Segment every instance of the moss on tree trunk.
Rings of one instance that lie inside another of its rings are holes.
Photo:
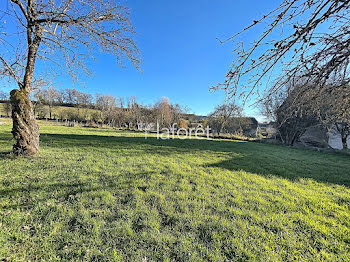
[[[13,147],[14,154],[19,155],[24,155],[28,156],[37,153],[39,150],[39,127],[35,119],[34,114],[33,107],[27,93],[23,90],[18,90],[16,89],[11,91],[10,95],[11,95],[12,114],[13,124],[12,133],[16,143]]]

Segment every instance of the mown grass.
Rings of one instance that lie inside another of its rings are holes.
[[[29,158],[14,158],[7,155],[11,148],[10,125],[0,126],[0,258],[12,261],[44,260],[49,261],[197,261],[289,261],[295,260],[322,261],[349,261],[350,247],[350,161],[347,155],[325,153],[256,143],[213,140],[158,140],[153,136],[145,139],[143,134],[109,130],[47,126],[41,126],[41,151],[37,156]]]

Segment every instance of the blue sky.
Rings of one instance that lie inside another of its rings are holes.
[[[137,96],[139,102],[146,104],[154,103],[164,96],[169,97],[170,101],[189,107],[191,112],[202,115],[210,113],[216,105],[224,101],[225,95],[221,92],[210,93],[209,88],[223,80],[232,59],[232,43],[220,45],[216,38],[224,39],[236,33],[279,3],[279,1],[239,0],[148,0],[122,0],[131,10],[131,20],[138,34],[136,38],[143,60],[142,68],[143,74],[127,63],[125,68],[118,68],[114,58],[108,55],[97,55],[97,61],[89,68],[94,72],[94,76],[85,80],[85,87],[74,86],[80,90],[92,93],[106,93],[118,96]],[[60,88],[72,88],[73,84],[68,76],[57,80],[56,86]],[[252,32],[247,39],[240,39],[247,43],[254,39],[260,32]],[[246,114],[258,116],[258,109],[246,108]]]

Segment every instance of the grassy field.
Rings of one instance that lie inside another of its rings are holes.
[[[154,136],[145,139],[143,133],[119,132],[111,130],[46,126],[41,126],[41,152],[33,158],[14,158],[8,155],[12,144],[9,125],[2,125],[0,129],[0,260],[17,261],[41,260],[50,261],[217,261],[348,261],[350,256],[350,160],[348,155],[326,153],[248,142],[209,140],[157,140]]]

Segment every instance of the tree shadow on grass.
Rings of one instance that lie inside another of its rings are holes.
[[[10,151],[12,148],[12,146],[8,147],[9,143],[10,143],[10,145],[14,144],[14,140],[10,132],[2,132],[2,130],[1,129],[0,136],[0,160],[6,159],[10,159],[12,151]],[[7,149],[7,150],[4,149],[8,148]]]
[[[85,135],[75,134],[42,134],[41,141],[47,146],[54,146],[60,148],[82,147],[80,148],[88,147],[117,149],[132,148],[135,146],[139,146],[146,150],[151,150],[155,153],[160,153],[164,155],[164,149],[167,148],[176,153],[184,151],[189,152],[188,150],[199,151],[228,152],[232,152],[232,146],[237,144],[236,143],[232,144],[233,141],[220,141],[220,143],[214,140],[194,139],[187,140],[175,139],[164,140],[153,137],[142,137],[120,136]],[[145,146],[149,146],[149,148],[145,148]]]
[[[10,159],[11,155],[12,157],[12,152],[10,151],[0,151],[0,160],[6,159]]]
[[[49,197],[63,202],[73,202],[77,194],[96,192],[106,190],[115,192],[119,192],[121,190],[137,188],[141,190],[145,191],[148,187],[135,185],[135,181],[140,178],[150,178],[153,172],[139,172],[141,173],[125,174],[122,184],[114,177],[107,175],[100,174],[95,181],[82,181],[78,178],[67,181],[52,182],[53,180],[49,181],[31,182],[25,185],[10,187],[10,186],[0,189],[0,209],[29,209],[38,204],[38,202],[46,202]],[[35,199],[35,202],[31,201],[31,194],[38,195],[39,191],[42,195],[41,199]],[[14,200],[15,204],[10,202],[10,203],[5,202],[5,204],[1,204],[1,199],[6,199],[9,197]],[[26,201],[18,203],[17,199],[25,199]],[[14,197],[18,195],[18,198]]]
[[[201,152],[212,152],[213,156],[204,166],[210,168],[219,168],[234,171],[244,171],[265,176],[276,176],[292,180],[297,180],[300,178],[310,178],[320,182],[332,183],[341,185],[350,186],[350,165],[349,156],[341,154],[319,152],[311,150],[293,148],[277,145],[269,145],[260,143],[250,142],[194,139],[186,140],[175,139],[163,140],[152,137],[145,138],[143,137],[119,136],[82,135],[72,134],[45,134],[42,139],[47,146],[57,146],[61,148],[70,147],[95,147],[101,149],[105,148],[132,149],[137,149],[148,154],[158,154],[162,156],[167,156],[190,153],[196,154],[200,157]],[[214,158],[219,155],[224,155],[227,159],[212,164]],[[54,143],[47,143],[50,141],[54,141]]]
[[[350,185],[350,174],[346,172],[350,167],[342,168],[332,164],[328,165],[328,163],[320,164],[310,161],[299,162],[297,161],[291,161],[290,163],[276,162],[270,159],[266,159],[265,161],[260,161],[253,155],[249,155],[239,159],[235,158],[208,165],[206,166],[226,169],[232,171],[243,171],[265,176],[265,177],[276,176],[294,181],[303,178],[309,178],[319,182],[335,184],[341,185],[349,187]]]

